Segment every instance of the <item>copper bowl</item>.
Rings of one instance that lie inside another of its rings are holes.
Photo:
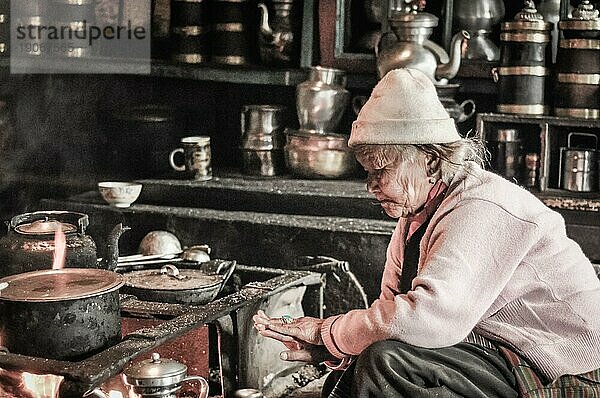
[[[358,164],[352,150],[347,146],[348,137],[340,134],[323,134],[305,130],[298,130],[286,129],[286,144],[284,150],[286,165],[289,171],[294,175],[306,178],[337,178],[346,177],[355,174],[358,168]]]

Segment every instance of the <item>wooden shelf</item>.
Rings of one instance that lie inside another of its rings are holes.
[[[96,73],[109,74],[123,74],[146,75],[154,77],[173,78],[245,84],[289,86],[294,86],[306,80],[308,75],[306,69],[297,68],[291,69],[273,69],[257,66],[244,66],[236,67],[212,64],[201,65],[183,64],[162,60],[152,60],[150,74],[147,73],[147,65],[143,60],[127,59],[122,60],[98,57],[92,58],[70,59],[45,59],[43,65],[35,65],[41,73],[75,73],[92,74]],[[10,59],[4,57],[0,62],[0,68],[11,68]]]

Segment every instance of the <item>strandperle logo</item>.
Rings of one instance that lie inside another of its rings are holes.
[[[135,7],[123,5],[130,2],[110,0],[114,7],[102,8],[96,0],[10,0],[10,72],[16,74],[52,74],[56,73],[111,74],[151,74],[151,0],[134,0]]]
[[[16,36],[17,40],[46,40],[50,41],[55,40],[85,40],[91,47],[97,40],[143,40],[147,39],[147,35],[146,28],[142,26],[133,26],[132,22],[128,21],[126,26],[117,26],[107,25],[102,27],[94,24],[90,24],[85,20],[78,24],[74,30],[73,24],[56,26],[36,25],[31,24],[27,25],[18,25],[16,28]]]

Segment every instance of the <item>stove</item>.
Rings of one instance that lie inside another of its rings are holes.
[[[30,376],[42,381],[44,391],[16,393],[7,387],[6,391],[18,397],[61,398],[92,396],[95,389],[112,390],[114,397],[128,397],[119,376],[124,368],[133,362],[149,358],[151,353],[156,352],[186,364],[190,375],[204,376],[210,383],[210,396],[227,396],[234,390],[244,387],[260,388],[276,374],[289,368],[290,364],[280,361],[277,354],[282,349],[278,342],[260,338],[253,329],[251,317],[260,308],[275,317],[284,314],[322,316],[324,279],[323,275],[315,272],[238,265],[228,287],[230,292],[205,305],[198,306],[141,301],[134,296],[120,295],[123,337],[120,342],[84,360],[72,362],[25,356],[0,351],[0,386],[6,380],[16,383]],[[55,384],[56,394],[46,391],[51,384]]]

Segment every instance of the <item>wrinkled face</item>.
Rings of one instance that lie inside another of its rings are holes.
[[[384,210],[391,218],[407,217],[418,212],[425,204],[432,185],[429,181],[427,170],[428,156],[418,151],[413,160],[405,160],[400,156],[386,157],[377,152],[357,154],[357,159],[368,173],[367,190],[373,194]]]

